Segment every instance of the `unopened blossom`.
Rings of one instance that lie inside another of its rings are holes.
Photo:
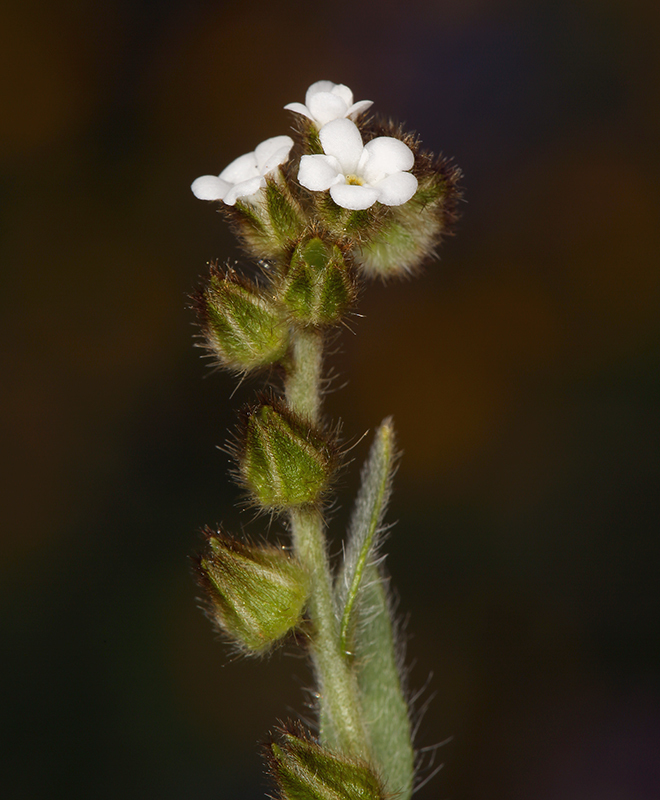
[[[372,101],[365,100],[354,103],[353,93],[347,86],[329,81],[318,81],[310,86],[306,93],[305,104],[295,102],[288,104],[283,108],[300,114],[310,119],[320,128],[332,120],[344,118],[355,119],[372,105]]]
[[[320,129],[319,136],[325,155],[305,155],[301,158],[298,180],[302,186],[313,191],[329,191],[334,202],[344,208],[354,210],[367,209],[377,202],[390,206],[399,206],[410,200],[417,190],[418,180],[408,171],[414,166],[414,155],[408,146],[400,140],[392,137],[378,137],[363,145],[361,135],[356,125],[348,119],[340,119],[329,122]]]
[[[294,141],[288,136],[284,135],[270,138],[258,145],[254,151],[240,156],[232,162],[217,176],[207,175],[197,178],[191,185],[192,192],[199,200],[220,200],[229,205],[234,205],[239,198],[250,198],[266,185],[265,177],[275,170],[288,159]]]

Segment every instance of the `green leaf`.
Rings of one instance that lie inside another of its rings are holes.
[[[414,755],[408,707],[402,689],[396,638],[392,620],[392,612],[384,579],[378,564],[378,546],[383,533],[383,519],[389,498],[396,457],[392,421],[388,419],[381,424],[362,474],[362,482],[350,526],[344,566],[337,583],[336,592],[338,615],[341,621],[341,639],[343,651],[352,661],[357,677],[364,721],[370,736],[372,759],[385,783],[386,790],[404,800],[411,796],[414,774]]]
[[[412,731],[407,702],[402,690],[398,647],[392,620],[392,612],[385,582],[377,566],[369,565],[365,571],[365,589],[359,605],[358,633],[354,644],[355,661],[364,719],[371,739],[372,758],[379,771],[388,792],[396,795],[397,800],[408,800],[412,793],[414,774],[414,752],[412,742]]]
[[[382,522],[390,496],[394,462],[394,433],[392,421],[389,417],[383,422],[378,430],[367,461],[362,469],[362,481],[349,529],[343,568],[337,583],[337,598],[341,622],[341,646],[344,653],[351,654],[359,602],[359,597],[365,586],[365,570],[368,564],[374,564],[377,552],[379,535],[382,531]]]

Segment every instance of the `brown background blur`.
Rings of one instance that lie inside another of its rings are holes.
[[[436,756],[446,766],[416,797],[458,800],[654,800],[660,796],[659,567],[660,158],[660,5],[654,0],[445,0],[441,2],[269,2],[9,0],[0,13],[0,100],[2,379],[2,451],[6,458],[0,569],[3,797],[14,799],[261,798],[267,789],[256,745],[278,718],[305,712],[306,667],[290,646],[265,663],[234,662],[197,609],[187,559],[207,522],[260,536],[265,524],[233,509],[238,493],[227,479],[228,457],[217,448],[256,384],[247,383],[231,398],[234,380],[210,371],[192,345],[193,322],[186,299],[213,258],[240,257],[219,215],[192,196],[188,185],[291,125],[284,107],[320,78],[341,82],[420,133],[427,148],[453,156],[465,172],[466,198],[457,237],[445,243],[441,259],[415,281],[366,287],[353,329],[340,337],[329,365],[339,374],[327,407],[351,442],[393,412],[404,456],[396,483],[388,561],[408,624],[411,688],[424,687],[418,709],[435,693],[419,727],[420,748],[454,737]],[[368,444],[363,440],[343,481],[333,530],[340,533]]]

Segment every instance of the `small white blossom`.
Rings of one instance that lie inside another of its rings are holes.
[[[238,198],[250,198],[266,185],[265,177],[288,159],[293,143],[291,137],[284,135],[267,139],[256,147],[254,151],[241,156],[232,162],[217,176],[207,175],[197,178],[191,185],[192,192],[199,200],[221,200],[228,205],[234,205]]]
[[[378,202],[390,206],[402,205],[412,198],[417,189],[418,181],[409,171],[414,165],[414,155],[408,146],[400,140],[392,137],[379,137],[363,145],[360,133],[356,125],[348,119],[338,119],[328,123],[320,129],[319,136],[325,155],[305,155],[301,158],[298,179],[301,185],[313,191],[324,191],[329,189],[331,197],[337,205],[352,210],[366,209]]]
[[[283,108],[300,114],[312,120],[319,128],[333,120],[343,118],[355,119],[372,105],[372,101],[360,101],[354,104],[353,93],[347,86],[329,81],[318,81],[310,86],[306,92],[305,105],[296,102],[288,104]]]

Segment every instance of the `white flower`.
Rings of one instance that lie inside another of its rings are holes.
[[[238,198],[251,197],[266,185],[265,177],[288,159],[294,141],[288,136],[284,135],[267,139],[256,147],[254,151],[241,156],[232,162],[217,176],[207,175],[197,178],[191,185],[192,192],[199,200],[221,200],[228,205],[234,205]]]
[[[305,155],[301,158],[298,180],[301,185],[313,191],[330,190],[330,195],[336,204],[347,209],[356,210],[370,208],[376,201],[389,206],[397,206],[406,203],[415,194],[418,183],[416,177],[409,172],[414,163],[414,155],[408,146],[400,140],[392,137],[380,137],[372,140],[363,146],[361,135],[356,125],[348,119],[338,119],[328,123],[321,128],[319,136],[325,155]]]
[[[319,128],[333,120],[343,118],[354,119],[371,106],[373,101],[365,101],[353,102],[353,93],[347,86],[329,81],[318,81],[310,86],[306,92],[305,105],[298,103],[287,104],[284,108],[303,115],[313,121]]]

